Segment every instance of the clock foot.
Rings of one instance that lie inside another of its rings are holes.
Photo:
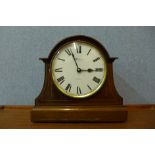
[[[77,107],[73,106],[52,106],[48,107],[44,106],[35,106],[31,112],[31,120],[34,122],[122,122],[127,120],[127,110],[125,106],[86,106],[88,107],[82,106]]]

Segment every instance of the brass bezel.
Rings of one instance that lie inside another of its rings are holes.
[[[78,39],[77,40],[71,41],[68,42],[59,47],[57,51],[56,50],[56,54],[52,57],[50,64],[50,69],[52,76],[52,78],[53,82],[57,89],[65,95],[72,98],[86,98],[91,96],[98,92],[104,84],[107,76],[107,62],[104,55],[98,47],[92,43],[84,40]],[[58,51],[64,47],[65,46],[74,42],[76,42],[74,41],[79,42],[86,43],[93,46],[98,49],[99,52],[101,53],[104,64],[105,69],[104,70],[104,78],[98,87],[94,90],[87,94],[78,96],[79,95],[69,94],[65,91],[65,90],[61,88],[59,84],[55,81],[54,74],[54,69],[53,62],[55,58],[58,53]]]

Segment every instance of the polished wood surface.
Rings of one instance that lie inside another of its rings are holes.
[[[0,128],[6,129],[9,128],[31,128],[35,129],[40,128],[62,129],[104,129],[106,128],[111,129],[115,128],[117,129],[140,128],[154,129],[155,127],[155,105],[143,105],[139,106],[127,106],[128,112],[128,119],[126,122],[120,123],[32,123],[30,119],[30,113],[32,109],[32,106],[0,106]]]
[[[118,106],[38,106],[40,107],[35,106],[31,112],[31,120],[34,122],[49,122],[64,123],[68,122],[68,123],[72,122],[76,123],[74,122],[86,123],[91,122],[122,122],[127,120],[127,108],[124,106],[120,106],[116,105]]]

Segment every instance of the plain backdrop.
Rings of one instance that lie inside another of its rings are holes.
[[[74,35],[86,35],[94,38],[103,44],[109,53],[111,57],[120,57],[114,64],[114,75],[115,85],[119,93],[124,99],[124,104],[155,104],[155,34],[155,27],[0,27],[0,105],[33,105],[35,97],[38,96],[40,92],[43,85],[44,77],[44,64],[38,59],[41,57],[47,57],[51,49],[60,41],[66,37]]]

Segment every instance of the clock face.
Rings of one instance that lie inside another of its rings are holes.
[[[56,54],[53,58],[51,62],[51,66],[52,78],[54,83],[59,90],[66,95],[75,98],[84,98],[92,95],[98,91],[101,88],[105,81],[106,77],[107,70],[106,69],[106,62],[104,58],[104,56],[98,48],[92,44],[87,42],[81,41],[75,41],[67,43],[64,46],[60,47]]]

